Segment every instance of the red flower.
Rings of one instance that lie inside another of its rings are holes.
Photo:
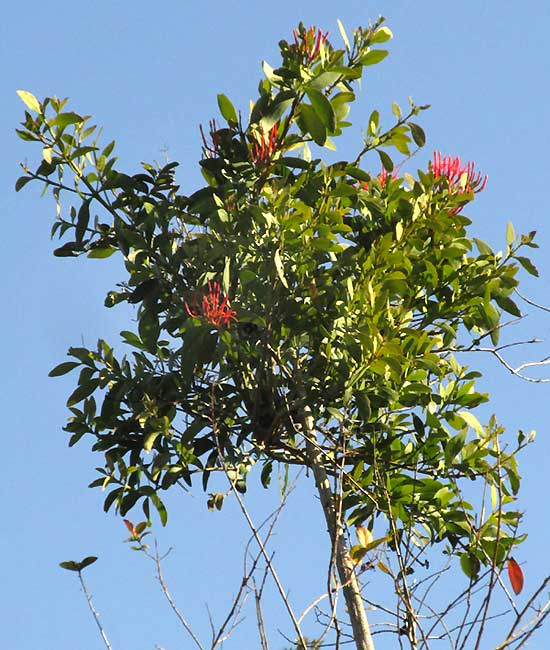
[[[300,28],[293,30],[295,45],[297,50],[301,55],[305,62],[309,64],[313,62],[319,55],[321,43],[325,44],[327,41],[329,31],[323,34],[321,29],[317,29],[313,26],[306,30],[304,26],[300,24]]]
[[[208,283],[208,292],[201,295],[195,295],[193,302],[194,312],[186,301],[185,305],[186,311],[190,316],[219,327],[219,326],[224,325],[230,326],[231,319],[237,322],[236,313],[229,305],[227,296],[222,296],[219,282]]]
[[[487,175],[483,178],[481,172],[475,173],[475,162],[469,162],[464,165],[459,157],[441,156],[440,152],[434,152],[434,159],[432,165],[432,171],[435,178],[444,176],[448,179],[449,189],[459,193],[474,192],[481,192],[485,187],[488,177]]]
[[[474,192],[481,192],[485,187],[488,176],[483,177],[479,171],[476,175],[474,162],[469,162],[464,165],[459,157],[442,156],[439,152],[434,152],[434,158],[431,167],[432,172],[435,178],[445,177],[447,179],[449,192],[460,194]],[[462,205],[457,208],[451,210],[451,214],[458,214],[462,209]]]
[[[381,171],[377,177],[381,185],[385,186],[389,178],[393,180],[398,176],[394,173],[389,174],[383,166]],[[365,191],[369,191],[369,181],[362,183],[361,188],[365,190]]]
[[[219,155],[220,151],[220,139],[217,128],[216,123],[214,119],[209,121],[209,132],[210,140],[211,144],[208,143],[204,133],[202,125],[200,125],[200,131],[203,143],[203,147],[205,154],[208,158],[211,158]]]
[[[278,125],[276,122],[270,130],[266,137],[266,133],[262,131],[261,139],[259,143],[257,142],[252,145],[251,150],[251,157],[255,164],[264,164],[269,161],[278,148],[279,147],[278,136]]]

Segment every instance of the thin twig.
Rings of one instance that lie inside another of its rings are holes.
[[[153,556],[149,554],[145,551],[146,554],[155,562],[157,575],[162,590],[170,606],[182,625],[191,637],[200,650],[204,650],[204,648],[188,623],[175,603],[167,586],[162,572],[161,557],[159,556],[157,543],[155,540],[155,555]]]
[[[515,288],[515,293],[525,302],[537,308],[547,312],[550,312],[550,307],[547,307],[539,304],[531,300],[524,296],[516,289]]]
[[[86,585],[83,579],[81,571],[78,571],[78,576],[85,596],[88,603],[88,605],[100,632],[102,638],[105,645],[108,650],[112,650],[112,648],[104,630],[99,619],[99,615],[94,606],[92,600],[91,596],[87,589]]]

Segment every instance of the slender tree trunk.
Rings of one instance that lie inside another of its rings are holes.
[[[306,433],[306,453],[313,472],[316,485],[327,524],[328,532],[335,551],[335,560],[340,581],[343,586],[343,592],[353,632],[356,650],[375,650],[361,594],[359,582],[355,573],[353,564],[350,560],[342,528],[338,521],[334,498],[324,464],[321,452],[315,445],[316,435],[312,416],[306,406],[303,415],[303,423]]]

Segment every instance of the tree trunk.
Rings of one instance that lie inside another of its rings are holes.
[[[306,435],[306,453],[313,472],[316,485],[327,524],[328,531],[335,553],[335,561],[345,600],[357,650],[375,650],[361,594],[359,582],[354,570],[354,566],[349,557],[341,525],[337,520],[337,514],[333,495],[325,468],[321,452],[315,444],[316,440],[316,435],[311,414],[306,406],[303,415],[303,423]]]

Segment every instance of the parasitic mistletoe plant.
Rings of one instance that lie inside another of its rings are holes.
[[[402,646],[427,649],[438,638],[454,647],[479,647],[497,588],[514,604],[500,573],[523,536],[519,530],[517,454],[531,439],[522,433],[502,443],[503,430],[494,416],[482,425],[473,411],[489,398],[475,389],[479,373],[459,361],[460,353],[476,349],[489,338],[497,346],[503,313],[521,316],[512,296],[520,266],[535,275],[537,271],[519,249],[534,247],[533,232],[517,238],[509,224],[503,253],[468,235],[471,221],[463,212],[487,180],[471,163],[437,153],[417,174],[400,173],[401,166],[425,143],[425,134],[415,119],[426,107],[412,103],[404,113],[394,102],[392,123],[383,128],[378,110],[372,110],[354,158],[328,164],[321,155],[347,127],[356,86],[367,68],[384,60],[391,33],[381,20],[348,36],[340,24],[343,47],[336,47],[321,30],[299,26],[290,42],[280,41],[281,61],[276,69],[264,62],[258,94],[246,119],[223,93],[217,96],[221,119],[201,129],[203,186],[188,194],[181,193],[175,179],[176,162],[160,168],[146,163],[138,174],[119,171],[113,143],[101,147],[89,118],[67,109],[66,101],[48,97],[40,103],[30,92],[19,91],[28,109],[19,136],[42,146],[42,160],[34,171],[26,165],[15,189],[36,181],[52,192],[59,209],[51,234],[65,241],[53,254],[98,259],[120,254],[127,276],[105,297],[106,308],[129,302],[137,311],[137,330],[120,333],[131,352],[120,357],[104,339],[93,349],[70,347],[68,360],[51,371],[52,377],[78,370],[76,387],[68,399],[70,446],[87,439],[105,463],[93,485],[106,490],[105,510],[113,507],[123,516],[140,505],[148,522],[152,505],[166,524],[162,493],[178,485],[207,489],[213,473],[226,477],[239,500],[258,465],[258,478],[267,489],[274,467],[305,467],[315,482],[330,538],[329,627],[337,645],[347,638],[360,650],[374,649],[372,623],[380,612],[394,614],[381,630],[397,635]],[[441,557],[462,571],[458,596],[451,605],[427,604],[429,558]],[[362,580],[376,574],[389,582],[388,594],[371,593]],[[445,628],[445,616],[460,604],[460,624]],[[295,620],[298,648],[317,647],[321,641],[307,642]],[[223,507],[223,493],[209,494],[209,506]],[[522,571],[514,560],[514,591]],[[473,604],[481,585],[486,585],[480,605]],[[347,613],[334,603],[342,592]],[[357,526],[359,544],[349,534]]]

